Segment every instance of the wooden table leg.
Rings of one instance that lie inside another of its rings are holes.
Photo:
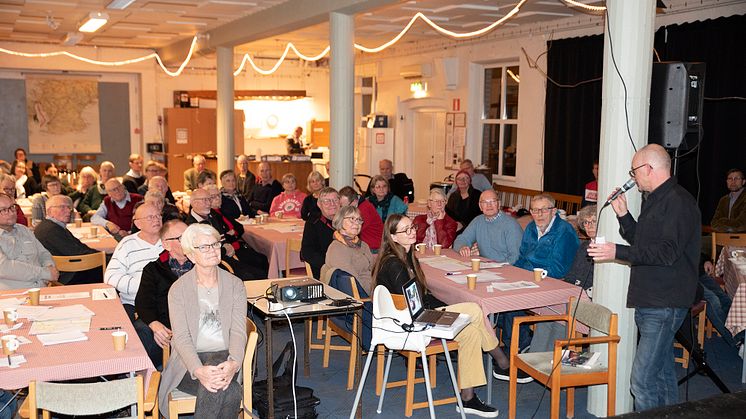
[[[274,419],[274,414],[273,379],[273,365],[272,342],[272,318],[268,315],[265,321],[266,357],[267,385],[268,407],[268,419]]]

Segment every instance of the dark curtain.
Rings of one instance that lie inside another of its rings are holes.
[[[746,16],[741,15],[659,28],[656,33],[654,45],[662,61],[698,61],[706,63],[705,98],[702,118],[703,124],[703,136],[699,156],[694,152],[679,159],[678,176],[682,185],[696,197],[698,193],[703,225],[709,223],[719,197],[726,193],[725,172],[733,166],[745,169],[746,143],[746,100],[715,100],[724,97],[745,97],[746,52],[743,41],[746,37]],[[559,88],[547,82],[546,108],[544,190],[580,195],[584,184],[591,179],[590,168],[599,151],[601,99],[601,83],[597,82],[578,88]],[[555,41],[550,44],[547,67],[549,76],[561,83],[571,83],[600,76],[602,72],[603,36],[595,36]]]
[[[591,171],[593,162],[598,159],[601,115],[601,95],[602,81],[598,80],[575,87],[560,87],[547,80],[545,124],[544,169],[544,190],[577,195],[583,194],[585,184],[594,179]],[[600,77],[603,72],[603,35],[566,39],[548,42],[547,76],[559,84],[568,85]]]

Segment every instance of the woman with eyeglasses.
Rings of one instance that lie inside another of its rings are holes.
[[[356,278],[366,292],[371,293],[372,271],[375,260],[368,245],[359,238],[363,220],[358,209],[352,206],[347,206],[339,209],[335,215],[332,224],[335,230],[332,243],[328,247],[324,265],[321,270],[322,278],[327,279],[337,268]]]
[[[371,183],[372,187],[371,190],[372,194],[367,199],[373,204],[382,220],[385,221],[389,215],[396,214],[406,214],[408,207],[401,199],[390,191],[390,185],[387,179],[380,175],[377,175],[372,178]]]
[[[428,213],[416,216],[413,223],[417,228],[417,241],[425,244],[428,248],[432,248],[434,244],[439,244],[446,248],[450,248],[453,244],[456,234],[457,222],[445,213],[446,196],[442,189],[438,188],[432,188],[428,200]]]
[[[320,191],[325,187],[324,179],[320,172],[316,171],[312,171],[308,176],[307,181],[307,189],[309,193],[303,201],[301,209],[301,217],[305,222],[321,215],[321,214],[318,204],[318,199]]]
[[[171,356],[163,371],[159,399],[162,406],[168,406],[168,394],[176,388],[189,394],[196,396],[195,417],[233,417],[238,414],[242,397],[241,377],[240,373],[247,339],[246,330],[247,294],[241,280],[228,272],[217,268],[221,260],[221,248],[220,235],[213,227],[203,224],[191,224],[183,233],[180,240],[183,251],[195,266],[176,281],[168,292],[169,316],[172,328]],[[168,409],[161,413],[168,419]]]
[[[445,208],[446,213],[453,219],[461,224],[461,228],[457,231],[457,235],[463,231],[475,217],[481,214],[479,203],[480,192],[471,186],[471,177],[468,172],[464,170],[460,170],[455,177],[455,182],[456,188],[450,195]]]
[[[593,287],[593,271],[594,267],[593,260],[587,256],[587,251],[591,240],[595,238],[597,230],[597,205],[589,205],[580,209],[577,215],[577,224],[579,232],[586,236],[581,239],[572,265],[564,280],[588,290]]]
[[[414,252],[414,245],[416,241],[417,228],[408,217],[396,214],[389,217],[384,224],[383,242],[379,256],[373,271],[374,279],[373,287],[380,285],[384,286],[393,294],[402,295],[402,286],[411,279],[415,279],[425,307],[429,309],[444,308],[448,311],[468,314],[472,321],[453,339],[459,342],[458,357],[458,368],[461,396],[466,414],[473,414],[483,417],[498,417],[498,410],[483,403],[474,392],[474,387],[486,385],[485,373],[482,360],[482,352],[489,352],[495,362],[505,369],[509,366],[509,358],[498,348],[498,341],[493,331],[485,327],[485,315],[476,303],[461,303],[447,306],[429,292],[426,279]]]

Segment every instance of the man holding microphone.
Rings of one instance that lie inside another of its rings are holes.
[[[590,244],[588,253],[596,262],[616,260],[627,262],[632,266],[626,306],[635,309],[635,320],[640,336],[631,373],[631,391],[635,399],[635,410],[640,411],[677,403],[678,399],[677,377],[674,369],[673,340],[695,298],[697,283],[701,231],[701,215],[695,200],[670,174],[671,160],[665,149],[658,144],[648,144],[633,156],[630,174],[643,194],[643,201],[639,217],[636,221],[628,211],[626,197],[622,194],[611,194],[610,201],[620,226],[620,234],[630,245],[607,243]]]

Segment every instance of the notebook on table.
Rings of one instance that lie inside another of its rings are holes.
[[[446,311],[425,309],[416,281],[413,279],[403,285],[402,290],[409,310],[412,318],[415,325],[435,325],[449,327],[459,318],[459,313]]]

